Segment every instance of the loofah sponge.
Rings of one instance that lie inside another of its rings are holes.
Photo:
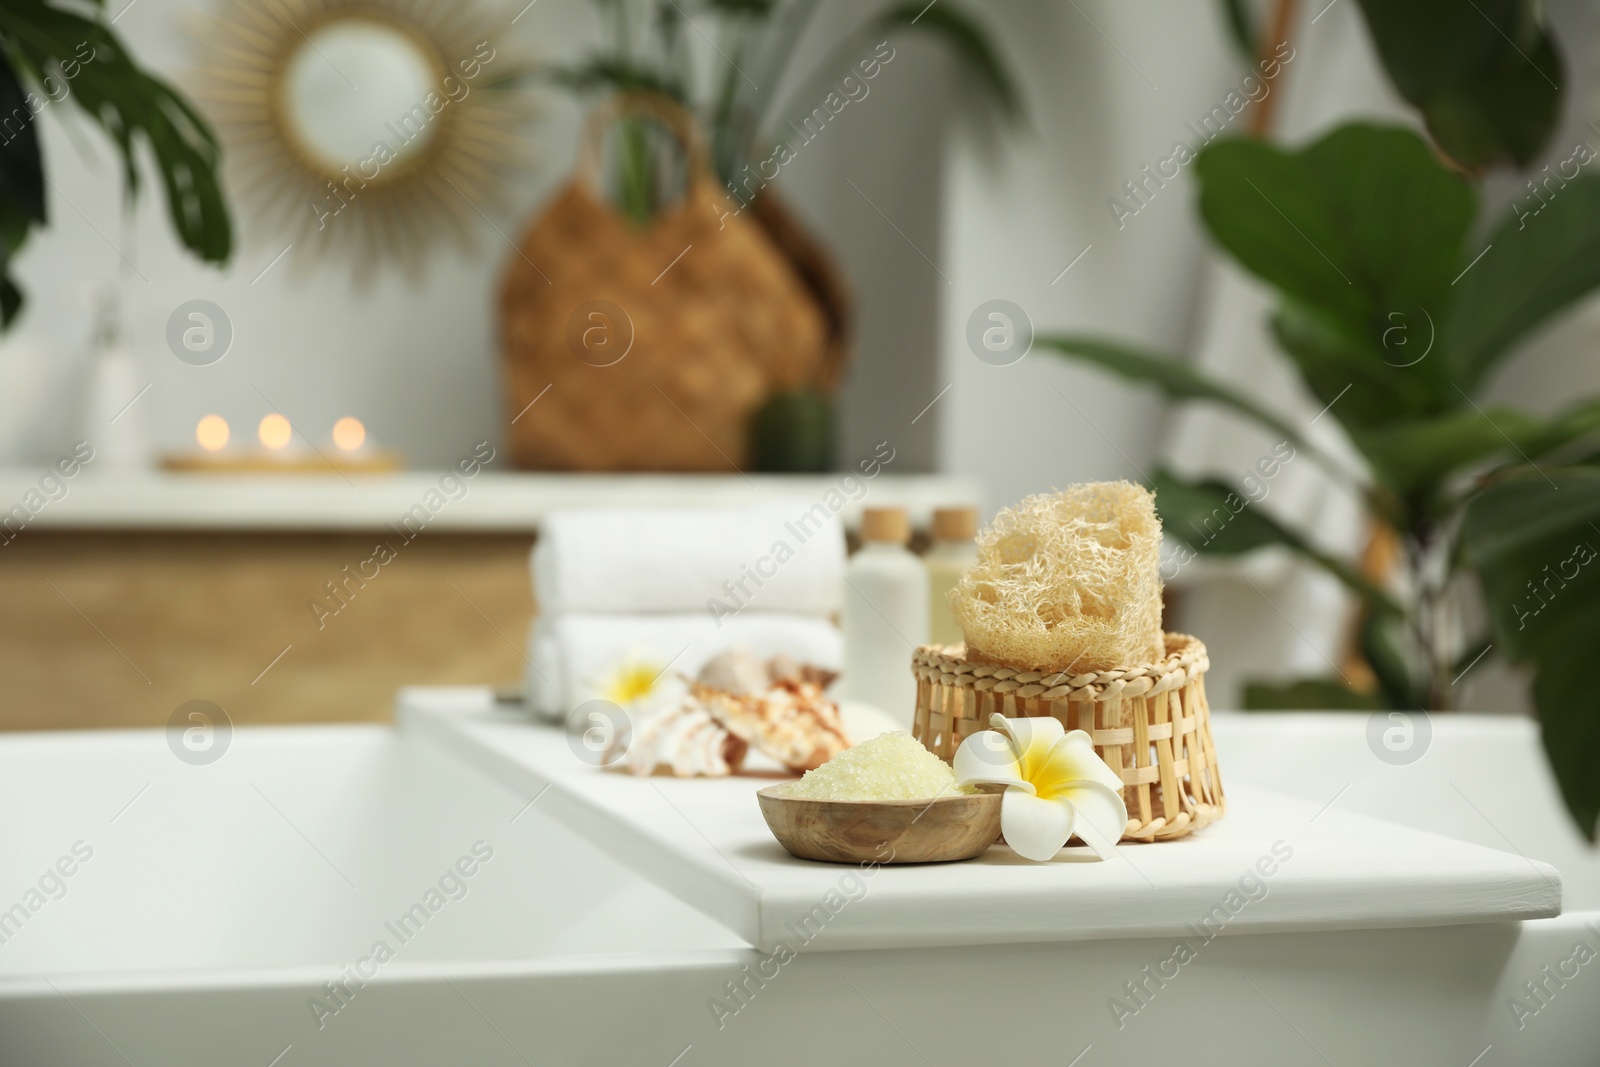
[[[1160,563],[1161,526],[1150,491],[1128,482],[1080,483],[1058,493],[1033,495],[1000,512],[978,539],[978,558],[948,595],[952,612],[965,637],[968,657],[974,660],[1029,670],[1071,670],[1076,673],[1149,663],[1163,657]]]

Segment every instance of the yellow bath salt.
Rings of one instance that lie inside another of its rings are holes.
[[[951,767],[929,751],[908,732],[897,731],[884,734],[845,750],[787,787],[786,795],[798,798],[839,801],[923,800],[972,791],[957,787]]]

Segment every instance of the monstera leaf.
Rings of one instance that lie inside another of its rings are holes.
[[[167,203],[169,221],[182,244],[205,262],[225,262],[232,247],[231,224],[217,175],[221,155],[211,130],[187,101],[163,81],[140,68],[101,15],[103,0],[90,0],[70,8],[44,0],[9,0],[0,7],[0,41],[4,70],[0,75],[0,102],[7,116],[24,114],[23,134],[0,151],[0,236],[4,241],[4,263],[8,266],[32,225],[43,223],[42,166],[31,114],[45,96],[45,77],[89,119],[101,127],[120,154],[124,186],[130,199],[141,190],[141,153],[147,148],[160,176]],[[21,295],[9,278],[0,273],[0,311],[8,324],[21,304]],[[18,93],[35,98],[35,108],[11,106]]]
[[[1567,807],[1586,836],[1594,842],[1600,817],[1600,774],[1595,774],[1593,755],[1600,743],[1600,716],[1591,661],[1600,642],[1600,469],[1524,470],[1482,491],[1468,505],[1464,532],[1470,560],[1477,570],[1500,650],[1514,661],[1534,668],[1533,697],[1540,719],[1544,746]]]
[[[26,105],[26,93],[6,56],[0,50],[0,116],[22,116],[17,130],[0,153],[0,326],[9,325],[20,308],[23,296],[9,275],[9,263],[24,242],[30,228],[46,222],[42,167],[37,134],[32,114]]]

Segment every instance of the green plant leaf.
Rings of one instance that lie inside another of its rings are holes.
[[[1526,470],[1527,464],[1553,457],[1559,462],[1576,463],[1593,462],[1600,453],[1600,398],[1580,401],[1548,421],[1517,409],[1477,406],[1438,416],[1350,429],[1352,440],[1365,457],[1373,476],[1413,519],[1431,521],[1445,518],[1464,498],[1467,490],[1460,484],[1466,475],[1477,473],[1477,483],[1493,480],[1509,471]]]
[[[682,104],[687,104],[686,94],[682,85],[673,77],[644,64],[597,55],[579,64],[550,64],[536,68],[528,75],[533,79],[546,81],[577,92],[649,92],[659,94]]]
[[[1481,259],[1461,276],[1455,309],[1444,332],[1444,352],[1459,386],[1471,394],[1516,341],[1523,339],[1552,316],[1600,286],[1600,176],[1582,175],[1548,192],[1548,200],[1532,202],[1537,214],[1513,212],[1493,231]]]
[[[1591,461],[1587,455],[1559,455],[1573,451],[1569,446],[1577,445],[1582,452],[1586,443],[1591,448],[1598,442],[1588,440],[1600,434],[1600,396],[1581,400],[1562,411],[1540,429],[1518,443],[1521,453],[1531,461],[1554,456],[1561,462],[1576,464]]]
[[[1399,614],[1399,604],[1348,564],[1322,551],[1297,531],[1285,526],[1252,504],[1245,493],[1217,479],[1187,480],[1159,468],[1150,479],[1165,532],[1200,553],[1235,555],[1278,544],[1333,575],[1377,611]]]
[[[1089,336],[1069,335],[1037,335],[1033,344],[1054,349],[1066,357],[1093,364],[1129,380],[1157,386],[1168,399],[1212,401],[1247,416],[1300,449],[1314,451],[1297,428],[1240,392],[1210,378],[1179,358],[1151,353],[1133,346]]]
[[[1468,558],[1478,571],[1499,645],[1516,663],[1536,658],[1547,640],[1573,625],[1595,624],[1590,633],[1600,640],[1600,563],[1582,560],[1588,551],[1600,551],[1600,471],[1592,468],[1553,468],[1541,473],[1529,468],[1486,488],[1468,503],[1464,528]]]
[[[10,265],[24,244],[31,228],[46,223],[43,171],[37,131],[32,112],[26,105],[26,94],[4,50],[0,47],[0,116],[10,123],[15,116],[22,116],[14,134],[8,126],[0,130],[0,187],[0,328],[9,327],[23,306],[23,294],[9,274]]]
[[[1541,739],[1564,802],[1576,824],[1592,844],[1597,841],[1597,822],[1600,818],[1600,775],[1595,774],[1591,754],[1600,743],[1600,716],[1593,703],[1592,655],[1597,631],[1592,626],[1586,632],[1556,635],[1541,657],[1533,685],[1533,699],[1541,721]]]
[[[1248,61],[1253,61],[1256,56],[1257,46],[1257,35],[1252,14],[1246,0],[1220,0],[1220,5],[1229,36],[1240,57]]]
[[[1218,142],[1202,150],[1195,165],[1200,184],[1200,213],[1213,238],[1249,271],[1272,286],[1314,306],[1328,308],[1341,320],[1365,321],[1371,296],[1357,290],[1351,277],[1354,267],[1339,230],[1339,223],[1323,200],[1320,187],[1301,156],[1259,141],[1238,139]]]
[[[1516,455],[1519,444],[1532,442],[1548,430],[1544,421],[1516,409],[1498,407],[1490,409],[1469,408],[1429,418],[1395,422],[1352,430],[1352,440],[1369,461],[1376,476],[1400,496],[1411,497],[1439,488],[1453,475],[1501,454]]]
[[[1533,700],[1540,719],[1545,749],[1568,810],[1587,837],[1594,842],[1600,817],[1600,776],[1593,772],[1592,747],[1600,742],[1600,711],[1594,696],[1592,661],[1600,636],[1600,469],[1570,468],[1540,472],[1530,469],[1492,485],[1468,502],[1463,532],[1470,561],[1476,567],[1497,645],[1512,661],[1533,666]]]
[[[770,16],[777,5],[776,0],[703,0],[703,6],[708,10],[726,16],[758,17],[763,18]]]
[[[1284,298],[1270,320],[1272,334],[1299,372],[1308,390],[1325,405],[1329,414],[1349,430],[1448,409],[1447,398],[1460,399],[1458,394],[1446,394],[1437,382],[1400,363],[1405,362],[1380,343],[1375,345],[1350,326],[1327,313],[1292,298]],[[1409,318],[1402,312],[1396,312],[1389,328],[1401,329]],[[1429,329],[1425,315],[1422,328]]]
[[[26,93],[4,49],[0,47],[0,113],[7,125],[0,128],[0,196],[6,217],[0,224],[0,233],[15,250],[20,244],[28,225],[46,223],[43,171],[37,129],[32,110],[26,106]],[[21,122],[13,134],[9,125],[19,117]],[[22,222],[20,230],[11,215]]]
[[[1242,703],[1245,710],[1371,711],[1383,709],[1386,705],[1379,695],[1362,693],[1335,679],[1305,679],[1286,684],[1257,681],[1247,681],[1243,689]]]
[[[1368,611],[1361,621],[1359,633],[1362,654],[1377,680],[1383,703],[1392,708],[1419,708],[1425,706],[1426,685],[1415,678],[1411,667],[1407,641],[1402,632],[1405,620],[1399,616]]]
[[[39,85],[45,75],[67,68],[61,79],[71,101],[109,136],[121,154],[124,183],[129,197],[137,196],[140,184],[137,144],[142,139],[150,148],[162,180],[171,224],[183,245],[206,262],[223,262],[231,252],[232,228],[217,176],[220,152],[212,132],[191,106],[164,82],[140,69],[107,24],[41,0],[19,0],[0,6],[0,33],[22,80]]]
[[[1563,70],[1552,36],[1538,23],[1539,4],[1524,0],[1382,0],[1358,0],[1380,58],[1400,94],[1421,111],[1431,136],[1454,161],[1474,172],[1506,159],[1523,166],[1535,159],[1558,123]]]
[[[9,326],[20,310],[23,303],[23,294],[9,274],[9,261],[0,270],[0,326]]]
[[[1476,197],[1470,186],[1436,160],[1426,144],[1409,130],[1356,123],[1344,125],[1298,151],[1286,151],[1255,140],[1222,140],[1203,149],[1196,164],[1201,181],[1200,212],[1214,238],[1248,269],[1278,289],[1363,331],[1388,328],[1387,313],[1425,307],[1438,320],[1448,311],[1451,281],[1459,269],[1459,254],[1475,215]]]
[[[1435,495],[1457,477],[1495,459],[1525,470],[1527,465],[1600,433],[1600,397],[1580,401],[1548,420],[1517,409],[1475,406],[1442,415],[1352,430],[1352,440],[1368,460],[1376,476],[1398,494],[1410,497]]]
[[[894,7],[879,15],[871,24],[871,32],[911,29],[929,33],[946,45],[961,65],[973,78],[977,86],[1007,119],[1020,119],[1023,110],[1020,93],[988,32],[976,18],[948,1],[937,5],[915,2]]]
[[[1333,415],[1348,426],[1451,409],[1461,403],[1444,360],[1416,355],[1430,349],[1450,312],[1462,249],[1475,212],[1475,193],[1460,177],[1443,166],[1415,133],[1397,128],[1350,123],[1295,152],[1256,141],[1220,141],[1203,150],[1196,165],[1201,182],[1200,211],[1212,235],[1240,264],[1283,294],[1285,304],[1274,325],[1313,393],[1327,404],[1339,399]]]

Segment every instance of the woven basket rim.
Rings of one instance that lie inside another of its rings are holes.
[[[1165,632],[1166,655],[1159,660],[1139,665],[1069,675],[1066,671],[1028,670],[1005,666],[972,662],[966,659],[964,645],[943,646],[929,645],[918,648],[913,657],[913,671],[919,677],[943,685],[1009,692],[1026,689],[1021,695],[1060,699],[1100,699],[1121,694],[1148,695],[1178,688],[1209,670],[1209,658],[1205,645],[1193,635]]]

